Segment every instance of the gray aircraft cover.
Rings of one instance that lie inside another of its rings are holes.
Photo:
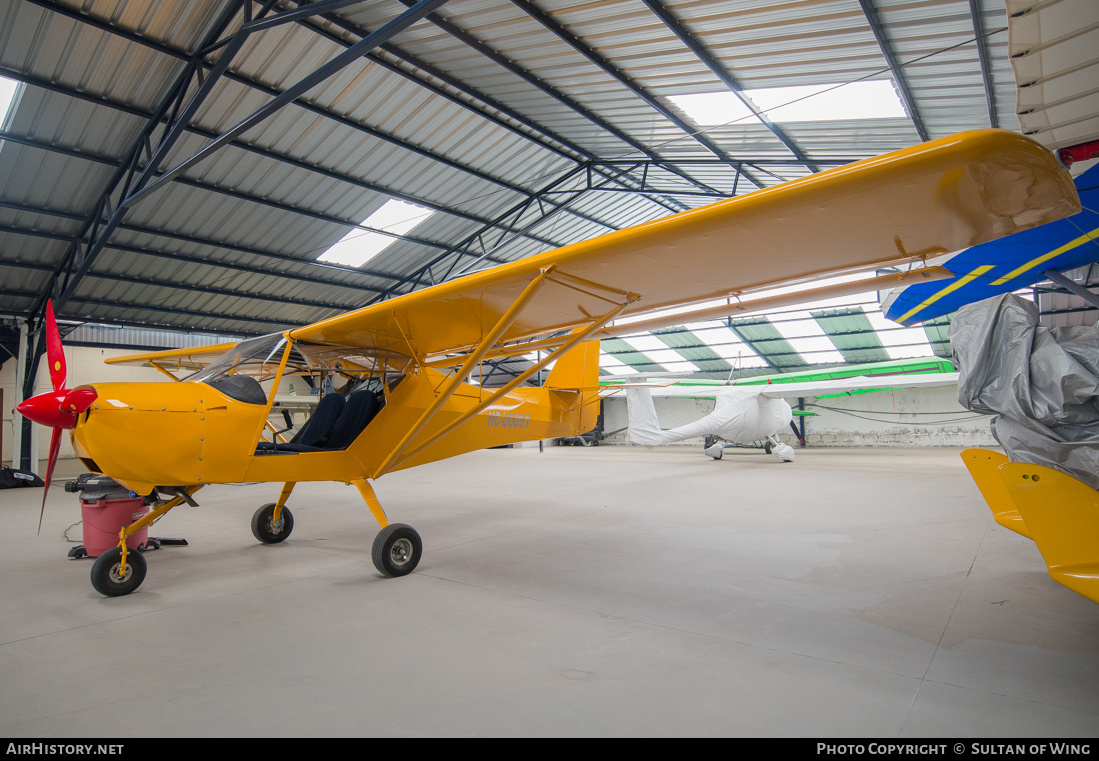
[[[990,430],[1012,461],[1039,464],[1062,471],[1099,490],[1099,325],[1048,328],[1040,325],[1037,305],[1011,293],[962,307],[955,314],[948,334],[959,375],[958,402],[968,409],[993,416]]]

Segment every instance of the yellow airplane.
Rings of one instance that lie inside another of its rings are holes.
[[[282,542],[294,527],[287,502],[297,482],[334,480],[355,484],[381,527],[371,552],[380,573],[398,577],[415,569],[423,546],[414,528],[389,523],[371,484],[388,473],[479,449],[528,440],[578,435],[594,426],[598,409],[598,338],[813,299],[883,288],[911,279],[949,277],[945,270],[927,268],[784,296],[751,298],[767,288],[910,264],[1074,214],[1080,207],[1073,183],[1048,150],[1019,134],[987,129],[936,140],[489,269],[307,326],[231,344],[146,354],[114,360],[155,366],[180,383],[108,383],[65,390],[63,356],[51,308],[47,317],[47,351],[54,390],[20,404],[23,414],[54,429],[47,476],[49,482],[62,429],[68,429],[76,452],[89,470],[109,476],[147,499],[152,511],[120,531],[119,546],[101,554],[92,568],[92,585],[105,596],[127,595],[143,582],[147,565],[141,553],[127,549],[127,539],[212,482],[282,482],[276,502],[261,506],[251,521],[254,535],[264,543]],[[293,440],[265,433],[276,390],[292,374],[346,378],[354,393],[326,395]],[[483,388],[467,381],[483,360],[544,351],[548,355],[501,388]],[[553,360],[556,364],[541,387],[520,387]],[[614,327],[615,318],[651,314],[647,320]],[[681,310],[720,300],[725,304]]]

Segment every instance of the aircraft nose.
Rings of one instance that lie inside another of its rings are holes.
[[[61,389],[37,395],[28,399],[17,405],[17,410],[23,415],[33,421],[51,428],[71,429],[75,427],[77,416],[86,410],[98,396],[93,386],[81,386],[71,390]]]

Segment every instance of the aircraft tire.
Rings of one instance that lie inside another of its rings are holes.
[[[772,453],[772,446],[770,442],[771,441],[766,441],[764,445],[765,453],[769,455]]]
[[[142,583],[147,573],[147,562],[139,551],[133,550],[127,552],[127,570],[124,578],[119,575],[122,554],[120,547],[114,547],[98,556],[91,570],[91,582],[96,591],[105,596],[112,597],[127,595],[136,590]]]
[[[372,559],[377,570],[385,576],[394,577],[406,575],[412,572],[419,562],[422,552],[422,541],[417,532],[410,526],[403,524],[390,524],[382,529],[375,538],[372,549]]]
[[[717,454],[711,456],[716,460],[721,460],[723,455],[723,450],[718,450]]]
[[[251,529],[253,534],[258,541],[267,544],[279,543],[288,538],[293,529],[294,521],[291,511],[284,506],[281,514],[283,523],[282,527],[277,529],[272,525],[275,503],[269,503],[260,507],[253,515],[251,523]]]

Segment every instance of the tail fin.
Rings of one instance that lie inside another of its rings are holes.
[[[628,434],[630,442],[634,444],[651,446],[664,444],[665,438],[658,421],[655,405],[650,391],[646,388],[631,387],[626,389],[627,399],[629,429]]]
[[[544,384],[544,388],[551,390],[568,391],[578,391],[580,394],[549,394],[560,404],[577,416],[573,421],[576,427],[576,434],[585,433],[597,427],[600,408],[599,375],[599,340],[590,340],[581,343],[562,355],[557,359]]]
[[[597,390],[599,373],[599,340],[589,340],[578,345],[557,359],[543,386],[552,389],[585,389],[593,391]]]
[[[1099,515],[1099,492],[1065,473],[1042,466],[1025,463],[1006,463],[999,468],[1000,475],[1046,563],[1051,579],[1094,601],[1099,602]]]

